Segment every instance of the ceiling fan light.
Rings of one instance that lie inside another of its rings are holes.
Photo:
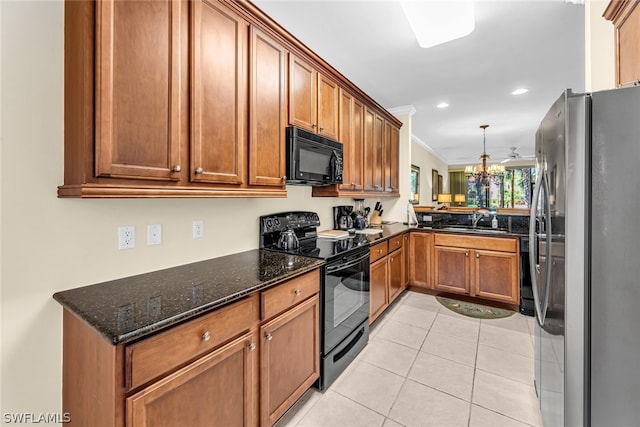
[[[475,20],[474,3],[470,1],[402,1],[400,3],[407,19],[420,47],[429,48],[453,40],[464,37],[475,30]]]

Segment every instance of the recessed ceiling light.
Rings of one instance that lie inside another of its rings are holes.
[[[437,108],[441,109],[446,108],[450,105],[449,104],[445,102],[442,102],[437,105]]]
[[[528,92],[528,89],[524,88],[518,88],[511,92],[512,95],[520,95]]]

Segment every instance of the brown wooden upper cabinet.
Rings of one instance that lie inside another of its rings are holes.
[[[362,191],[364,187],[363,182],[364,158],[364,130],[363,126],[364,110],[364,105],[346,90],[340,88],[340,102],[339,107],[340,115],[339,120],[340,140],[343,144],[343,163],[344,167],[343,176],[343,184],[339,186],[339,190],[344,191]]]
[[[221,4],[198,0],[193,3],[191,49],[193,61],[191,69],[192,74],[191,95],[191,153],[190,180],[197,182],[239,184],[243,184],[247,141],[246,125],[247,121],[246,110],[248,94],[246,70],[248,24],[237,15]]]
[[[95,56],[95,176],[102,177],[178,181],[180,176],[181,101],[185,83],[181,78],[181,37],[184,32],[182,15],[184,11],[179,2],[122,2],[107,0],[95,4],[95,29],[97,42]],[[65,127],[74,125],[69,109],[81,106],[72,103],[79,97],[92,95],[83,87],[74,87],[69,81],[65,87],[66,102]],[[66,51],[86,42],[66,37]],[[72,61],[75,65],[82,59],[66,57],[66,66]],[[67,164],[66,176],[76,172],[69,169]],[[90,129],[73,129],[77,131],[89,133]],[[85,78],[85,85],[93,82]]]
[[[640,81],[640,0],[612,0],[607,7],[603,16],[614,23],[615,31],[616,73],[616,86],[629,86]]]
[[[364,112],[369,109],[378,119],[376,150],[382,150],[386,120],[398,127],[399,122],[370,98],[250,2],[226,0],[87,1],[65,0],[65,120],[64,124],[65,156],[64,184],[58,188],[58,197],[285,197],[286,146],[285,133],[287,124],[293,124],[346,143],[345,185],[332,186],[321,195],[365,195],[365,181]],[[382,152],[376,151],[376,191],[383,195],[395,184],[385,183]],[[341,120],[346,130],[340,131]]]
[[[338,141],[338,115],[339,89],[337,83],[328,78],[307,62],[291,53],[289,60],[289,123]]]

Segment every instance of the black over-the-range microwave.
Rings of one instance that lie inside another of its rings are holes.
[[[343,180],[343,147],[342,143],[302,129],[295,126],[291,126],[286,129],[287,169],[287,177],[286,182],[290,184],[307,185],[320,185],[341,184]]]

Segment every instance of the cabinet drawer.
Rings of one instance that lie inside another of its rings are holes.
[[[445,234],[435,233],[435,246],[443,246],[465,248],[474,249],[489,250],[515,253],[518,249],[518,239],[512,238],[499,238],[461,235]]]
[[[320,281],[319,268],[299,277],[292,279],[263,292],[261,296],[262,320],[268,319],[280,313],[319,292],[319,285]]]
[[[389,239],[388,244],[388,251],[389,253],[393,252],[398,249],[400,249],[403,245],[403,236],[401,235]]]
[[[188,362],[247,330],[259,321],[258,304],[258,294],[245,299],[195,319],[137,343],[127,346],[125,358],[126,380],[125,386],[129,390],[144,384],[151,380]]]
[[[387,255],[388,251],[388,243],[389,242],[385,241],[381,243],[379,243],[371,247],[370,254],[370,263],[372,263],[383,257]]]

